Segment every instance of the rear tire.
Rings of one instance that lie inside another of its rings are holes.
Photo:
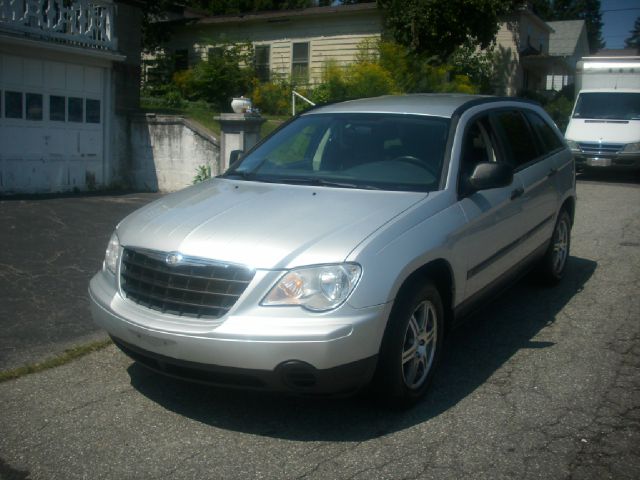
[[[566,209],[562,209],[559,213],[549,246],[545,254],[540,263],[537,271],[539,279],[544,283],[550,285],[555,285],[562,279],[565,273],[570,251],[571,227],[571,219]]]
[[[398,406],[410,406],[422,397],[427,391],[443,349],[444,319],[444,312],[440,293],[432,282],[412,286],[397,298],[391,313],[382,343],[376,375],[374,381],[376,389],[380,396]]]

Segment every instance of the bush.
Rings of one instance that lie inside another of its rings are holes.
[[[211,165],[199,165],[196,170],[196,174],[193,179],[192,184],[200,183],[207,180],[211,178],[212,172]]]
[[[283,80],[275,80],[277,81],[263,83],[255,82],[251,95],[252,102],[255,107],[259,108],[262,112],[274,115],[285,115],[289,113],[291,109],[291,99],[290,101],[292,87],[290,83]]]
[[[467,93],[477,93],[479,89],[468,75],[464,74],[457,70],[451,65],[436,63],[435,58],[413,53],[407,48],[392,42],[380,42],[379,47],[379,65],[390,74],[398,91],[408,93],[452,92]]]
[[[357,63],[350,66],[348,70],[348,86],[347,90],[350,98],[354,98],[373,97],[392,93],[396,90],[394,81],[390,73],[380,65],[375,63]]]
[[[339,66],[333,61],[327,61],[324,66],[322,80],[321,84],[316,87],[311,94],[313,101],[317,103],[326,103],[334,101],[340,101],[349,98],[348,90],[349,88],[345,70]]]
[[[202,100],[216,105],[219,109],[229,111],[231,99],[237,96],[244,95],[251,89],[251,82],[254,76],[252,68],[244,66],[250,64],[248,60],[252,54],[252,50],[243,45],[234,45],[218,49],[218,54],[210,56],[207,60],[199,63],[194,67],[186,71],[176,72],[172,78],[172,83],[184,98],[188,100]]]
[[[560,92],[550,91],[540,92],[527,90],[520,92],[519,96],[536,101],[541,104],[554,121],[563,134],[566,129],[573,106],[574,100],[574,85],[572,84],[564,87]]]
[[[564,133],[566,129],[573,106],[573,102],[563,95],[559,95],[554,99],[547,103],[544,107],[556,124],[560,130]]]
[[[324,67],[322,83],[311,92],[312,100],[317,103],[335,102],[358,98],[373,97],[392,93],[397,90],[395,83],[390,73],[379,64],[365,61],[341,67],[334,62],[327,62]]]

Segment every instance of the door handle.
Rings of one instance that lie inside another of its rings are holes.
[[[512,191],[510,196],[511,200],[513,200],[523,195],[524,193],[524,188],[520,187],[519,187]]]
[[[558,169],[556,168],[551,168],[548,173],[547,176],[547,177],[551,177],[557,173],[558,171]]]

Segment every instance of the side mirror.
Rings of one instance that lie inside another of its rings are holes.
[[[510,185],[513,180],[513,168],[507,164],[490,162],[483,162],[476,165],[476,166],[468,179],[468,183],[471,188],[476,191],[504,187]]]
[[[241,159],[244,152],[241,150],[232,150],[230,154],[229,164],[231,168],[236,162],[237,162]]]

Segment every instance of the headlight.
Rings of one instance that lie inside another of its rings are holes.
[[[625,153],[635,153],[640,152],[640,142],[635,142],[637,143],[631,143],[626,145],[622,151]]]
[[[115,275],[120,255],[120,246],[118,237],[116,233],[114,232],[111,237],[107,246],[104,263],[105,268]]]
[[[356,264],[344,263],[346,264],[327,265],[294,269],[285,274],[271,290],[263,300],[262,305],[269,306],[298,305],[313,311],[326,311],[336,308],[345,301],[354,288],[361,274],[361,267]]]
[[[579,151],[581,150],[577,142],[570,140],[567,139],[566,142],[569,147],[572,151]]]

